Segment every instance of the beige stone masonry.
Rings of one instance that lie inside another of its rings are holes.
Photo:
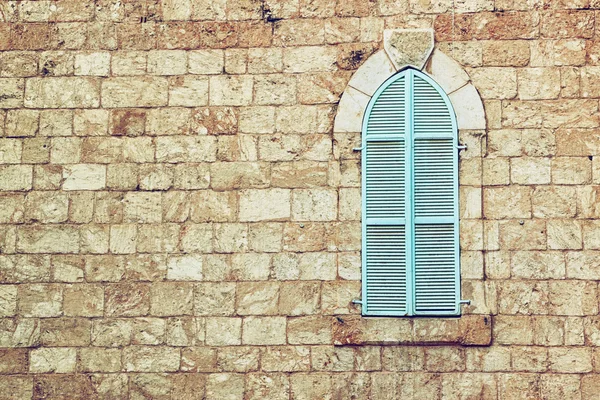
[[[458,130],[481,130],[486,128],[486,120],[483,103],[476,88],[471,82],[468,73],[454,60],[439,49],[433,49],[433,31],[426,29],[403,30],[385,30],[384,35],[384,49],[374,54],[354,73],[341,97],[334,123],[334,133],[355,132],[361,132],[364,114],[368,104],[378,87],[395,73],[409,66],[422,70],[430,75],[444,90],[449,96],[457,117]]]

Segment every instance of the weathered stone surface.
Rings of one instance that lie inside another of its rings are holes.
[[[457,119],[457,124],[459,129],[474,130],[485,129],[486,125],[485,115],[482,102],[478,92],[472,84],[469,84],[450,94],[450,99],[454,107]]]
[[[385,51],[381,50],[380,51],[372,55],[353,75],[348,84],[350,86],[370,96],[374,94],[378,87],[394,73],[395,69]]]
[[[240,197],[240,221],[255,221],[278,220],[284,220],[290,218],[290,190],[284,189],[266,189],[262,190],[256,189],[249,189],[241,192]]]
[[[102,102],[103,106],[108,108],[127,107],[140,107],[163,106],[167,105],[168,89],[168,83],[165,78],[153,77],[117,77],[107,79],[102,81]]]
[[[384,31],[384,48],[397,69],[400,69],[407,65],[412,66],[418,69],[422,69],[433,50],[433,31],[429,29],[406,29],[404,30],[388,30]]]
[[[338,107],[338,112],[335,119],[334,126],[334,132],[360,132],[362,129],[362,122],[363,116],[370,98],[366,95],[350,87],[343,94]]]
[[[164,372],[175,371],[179,368],[180,360],[180,354],[178,348],[162,347],[131,346],[124,349],[123,353],[124,367],[126,371],[143,372]]]
[[[94,108],[99,106],[100,100],[100,84],[96,79],[90,78],[33,78],[26,81],[24,106],[32,108]]]

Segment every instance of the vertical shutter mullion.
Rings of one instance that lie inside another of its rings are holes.
[[[406,189],[405,212],[406,223],[405,227],[406,241],[406,261],[407,313],[409,315],[414,315],[415,311],[414,270],[414,229],[413,172],[414,143],[413,126],[413,73],[410,69],[405,78],[406,84],[405,97],[406,129],[405,133],[406,141],[406,150],[405,185]]]

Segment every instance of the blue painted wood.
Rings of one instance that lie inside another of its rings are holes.
[[[436,315],[460,315],[460,282],[458,228],[458,175],[457,128],[455,115],[448,97],[431,78],[419,71],[408,68],[391,77],[375,92],[367,108],[363,122],[362,152],[362,248],[362,309],[363,315],[374,316]]]

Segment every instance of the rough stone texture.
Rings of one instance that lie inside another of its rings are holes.
[[[599,55],[594,1],[448,0],[437,1],[219,0],[0,1],[0,399],[471,399],[589,399],[598,394],[600,233]],[[459,121],[459,143],[468,145],[459,155],[462,298],[470,300],[459,318],[362,318],[354,299],[361,298],[361,204],[360,135],[365,107],[379,85],[408,63],[423,68],[449,93]]]
[[[384,46],[386,51],[393,63],[396,69],[401,69],[407,66],[412,66],[418,69],[422,69],[425,63],[433,50],[434,45],[433,40],[433,31],[430,29],[423,29],[419,30],[412,29],[408,30],[388,30],[384,31]]]

